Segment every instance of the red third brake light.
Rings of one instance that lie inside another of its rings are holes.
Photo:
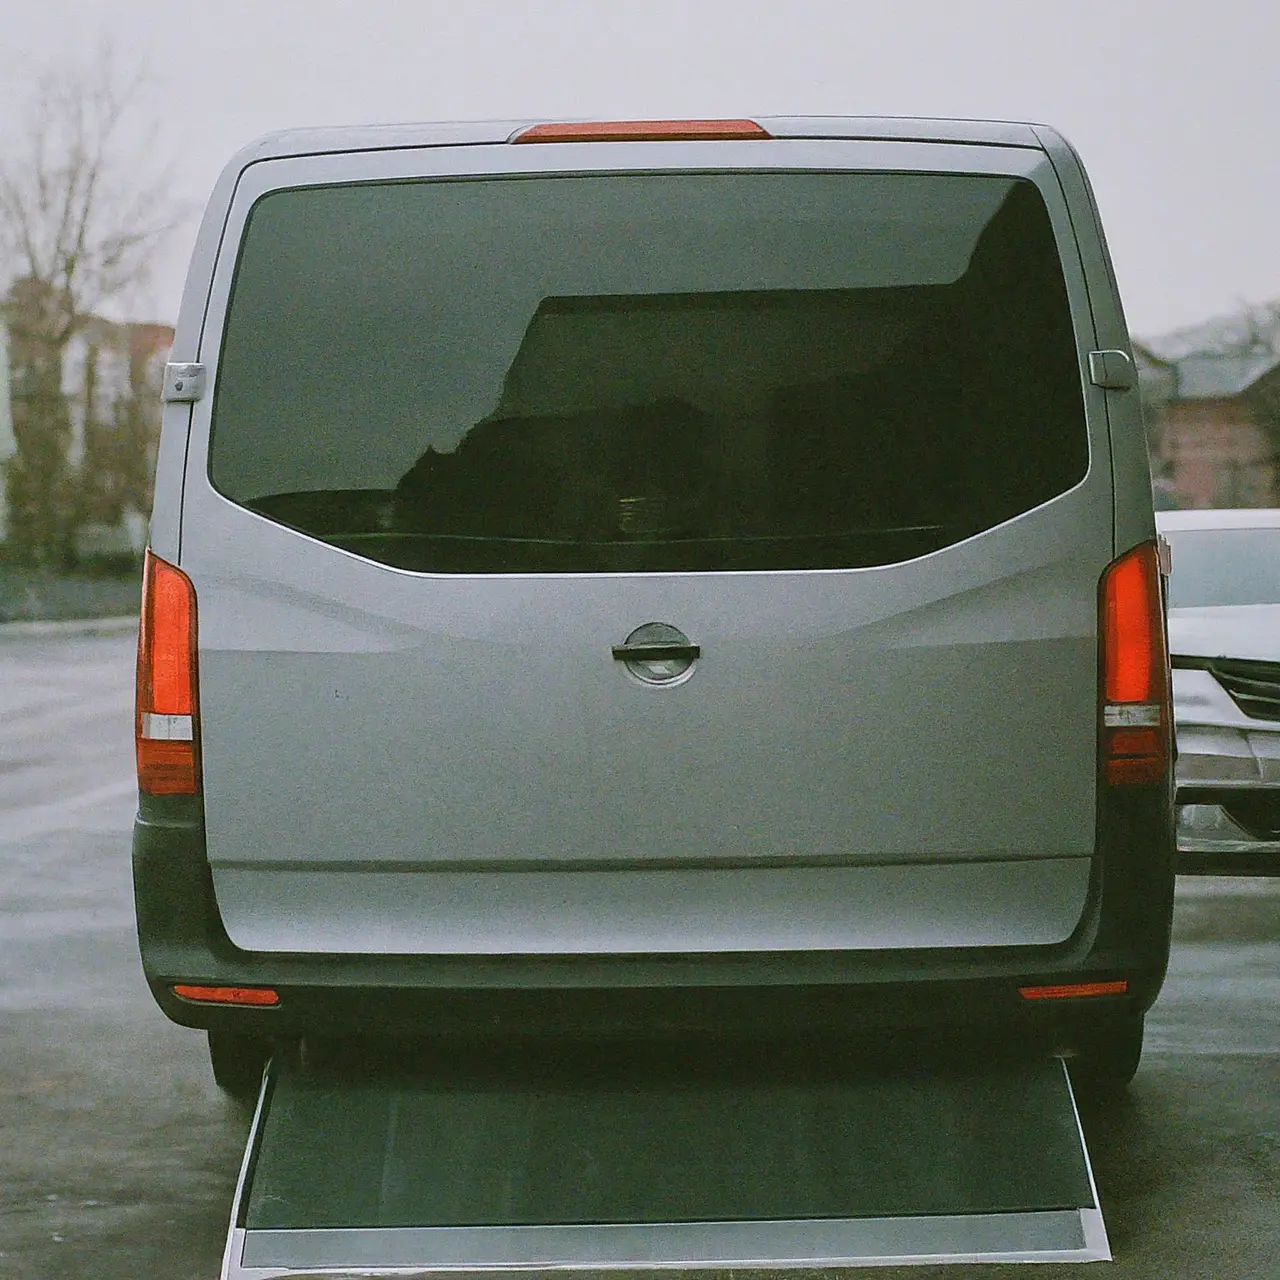
[[[1157,545],[1147,541],[1112,563],[1103,575],[1100,588],[1101,638],[1101,667],[1099,685],[1101,753],[1105,781],[1111,785],[1156,784],[1164,778],[1171,762],[1168,661]]]
[[[767,139],[772,137],[763,127],[750,119],[728,120],[669,120],[647,121],[558,122],[542,123],[523,130],[509,140],[515,143],[610,141],[649,141]]]
[[[198,752],[198,711],[196,665],[196,600],[192,583],[180,570],[146,550],[138,649],[135,721],[135,739],[139,790],[151,794],[197,794],[200,788]]]

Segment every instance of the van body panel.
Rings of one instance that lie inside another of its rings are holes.
[[[1070,144],[1052,129],[1039,125],[1033,128],[1055,168],[1070,203],[1078,209],[1082,227],[1078,235],[1085,275],[1093,304],[1098,350],[1121,350],[1133,361],[1133,353],[1113,265],[1102,230],[1098,207],[1088,176]],[[1148,447],[1143,422],[1143,407],[1135,367],[1133,386],[1127,390],[1090,389],[1089,394],[1102,403],[1109,422],[1110,450],[1113,471],[1115,538],[1117,553],[1154,537]]]
[[[188,544],[186,562],[200,598],[205,794],[237,796],[237,803],[205,809],[214,885],[231,940],[261,950],[272,919],[281,931],[276,949],[298,950],[303,914],[330,946],[346,919],[354,930],[336,950],[380,949],[396,929],[370,930],[360,872],[402,871],[398,893],[428,913],[416,949],[432,951],[437,870],[612,869],[770,865],[814,864],[920,864],[908,910],[895,908],[860,940],[849,915],[845,944],[886,946],[888,919],[949,947],[1059,941],[1071,932],[1084,905],[1094,826],[1092,759],[1095,640],[1079,626],[1093,607],[1093,565],[1035,565],[1034,539],[1009,529],[1009,560],[1032,563],[992,582],[983,541],[918,564],[905,587],[902,569],[829,575],[818,593],[812,575],[657,578],[533,580],[425,579],[373,566],[265,523],[252,537],[264,582],[213,577]],[[675,617],[705,652],[692,679],[672,690],[641,686],[609,654],[634,620]],[[733,949],[795,934],[790,901],[764,893]],[[618,937],[669,897],[671,880],[630,877],[616,905]],[[1042,877],[1039,895],[1023,893],[1021,913],[995,909],[991,887],[1018,860],[1044,864],[1016,874]],[[513,934],[500,912],[483,911],[465,936],[476,952],[500,951]],[[1042,512],[1044,548],[1062,545],[1072,504]],[[843,874],[848,900],[880,901],[873,873],[863,886]],[[975,864],[941,893],[934,863]],[[705,931],[666,946],[694,950],[713,945]],[[585,935],[569,931],[553,950],[578,951]],[[245,514],[226,504],[229,543]],[[331,586],[325,599],[308,584],[319,575]],[[357,608],[341,588],[375,599]],[[340,562],[316,575],[313,556]]]
[[[917,865],[692,868],[505,871],[318,869],[300,877],[296,867],[219,866],[214,873],[219,906],[230,923],[232,943],[245,951],[337,955],[639,955],[880,951],[1052,945],[1068,937],[1076,925],[1091,871],[1088,857]]]
[[[182,484],[191,413],[189,404],[175,403],[162,406],[161,425],[156,460],[156,477],[171,478],[167,483],[156,483],[148,530],[148,544],[154,553],[175,564],[180,555]]]
[[[934,120],[908,117],[856,119],[817,116],[813,117],[752,117],[775,138],[828,138],[946,143],[969,145],[1035,148],[1040,146],[1035,126],[1014,122],[955,120]]]
[[[1084,912],[1096,826],[1096,589],[1113,552],[1110,448],[1100,395],[1081,374],[1090,461],[1080,482],[1036,508],[930,554],[878,567],[754,572],[474,574],[418,573],[375,562],[229,502],[211,483],[207,461],[225,319],[241,236],[254,201],[282,188],[512,174],[707,171],[991,173],[1032,180],[1043,197],[1059,249],[1081,371],[1095,338],[1085,270],[1063,191],[1042,150],[1005,146],[838,140],[509,146],[403,147],[251,163],[239,177],[212,275],[199,353],[211,390],[191,411],[180,564],[197,588],[206,839],[218,909],[232,942],[255,951],[554,953],[1005,946],[1062,942]],[[637,626],[672,624],[702,650],[682,684],[647,685],[611,653]],[[183,311],[204,303],[196,280]]]
[[[228,210],[246,160],[247,148],[223,168],[198,225],[169,357],[175,363],[196,362],[200,355],[201,337],[209,304],[209,285],[226,225]],[[192,411],[191,403],[178,402],[163,404],[156,462],[153,504],[150,517],[148,543],[154,553],[175,564],[180,559],[182,505]]]

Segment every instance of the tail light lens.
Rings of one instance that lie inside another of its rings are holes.
[[[199,793],[196,597],[191,581],[180,570],[146,550],[145,554],[136,686],[135,739],[139,790],[154,795]]]
[[[1101,763],[1105,783],[1116,786],[1160,783],[1171,765],[1171,718],[1167,645],[1157,544],[1153,541],[1139,545],[1113,563],[1103,575],[1100,592],[1101,634],[1101,668],[1099,684]]]

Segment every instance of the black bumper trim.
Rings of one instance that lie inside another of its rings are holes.
[[[911,1028],[993,1022],[1069,1021],[1100,1016],[1104,1003],[1143,1011],[1154,1001],[1163,980],[1170,941],[1173,889],[1172,807],[1161,788],[1134,789],[1118,799],[1102,827],[1087,908],[1074,937],[1057,946],[958,952],[806,953],[779,955],[562,957],[370,956],[250,953],[233,946],[218,914],[199,810],[148,805],[134,826],[133,863],[138,930],[144,973],[162,1011],[180,1025],[267,1035],[506,1032],[533,1034],[577,1025],[626,1034],[642,1030],[816,1033],[829,1028]],[[1036,1002],[1054,1007],[1029,1009],[1016,993],[1016,986],[1121,978],[1130,984],[1125,999]],[[172,995],[176,982],[273,987],[282,995],[277,1008],[245,1008],[195,1004]]]

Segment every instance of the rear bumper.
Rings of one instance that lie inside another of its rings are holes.
[[[1171,808],[1164,788],[1135,788],[1107,818],[1084,915],[1071,939],[1053,946],[949,950],[688,955],[532,956],[365,956],[247,952],[232,945],[219,917],[205,851],[202,819],[177,798],[148,802],[133,831],[133,867],[140,950],[147,981],[164,1014],[181,1025],[285,1039],[351,1035],[476,1036],[692,1034],[791,1036],[990,1026],[1030,1035],[1040,1028],[1063,1048],[1101,1021],[1146,1009],[1157,997],[1168,960],[1174,880]],[[273,987],[281,996],[275,1008],[231,1007],[188,1002],[171,991],[178,984]],[[1128,982],[1126,995],[1066,1000],[1024,1000],[1019,986],[1120,980]]]

